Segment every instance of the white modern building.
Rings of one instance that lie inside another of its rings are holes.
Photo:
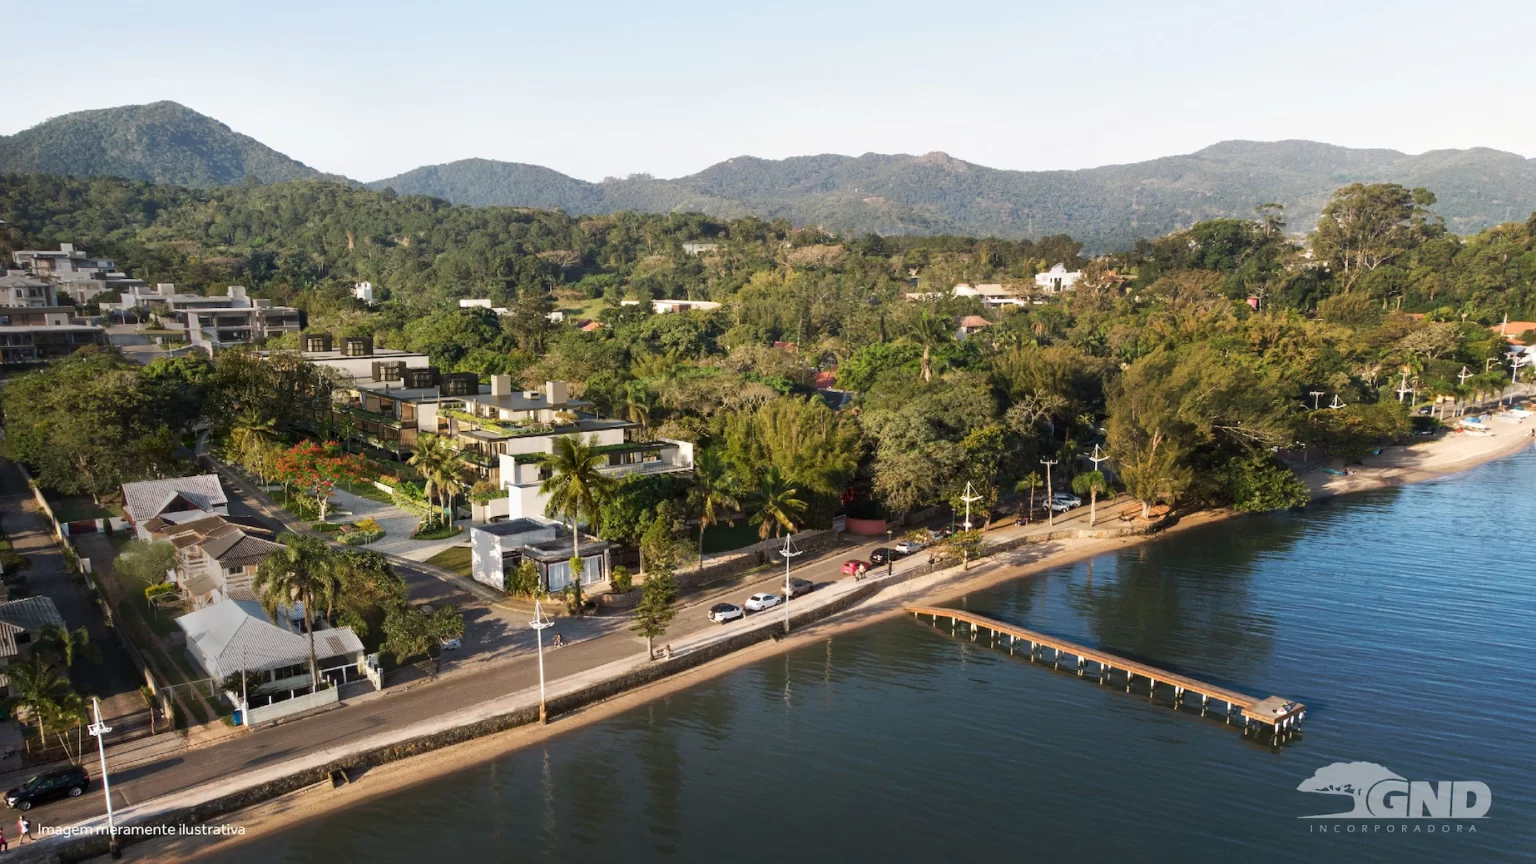
[[[612,544],[584,534],[579,547],[582,564],[579,576],[573,577],[570,562],[574,552],[571,534],[564,527],[545,519],[518,518],[471,527],[472,575],[478,581],[499,590],[504,590],[506,574],[526,561],[534,564],[543,587],[550,592],[561,592],[578,579],[583,586],[592,586],[606,581],[610,572],[610,553]]]
[[[652,309],[655,314],[666,314],[690,311],[711,311],[721,308],[721,303],[713,301],[670,299],[658,299],[652,301]]]
[[[1082,271],[1068,271],[1063,264],[1058,263],[1045,272],[1036,275],[1035,280],[1038,288],[1045,292],[1054,294],[1074,289],[1075,284],[1082,275]]]
[[[186,329],[191,345],[209,352],[234,345],[257,343],[284,333],[299,333],[302,329],[302,316],[298,309],[291,307],[272,306],[269,300],[257,299],[252,306],[227,308],[216,307],[185,312]]]
[[[374,289],[371,282],[365,281],[354,283],[353,290],[353,294],[354,298],[367,304],[372,305],[375,301]]]
[[[28,306],[7,307],[0,305],[0,364],[10,365],[35,363],[66,356],[84,346],[108,344],[105,331],[101,326],[82,323],[72,317],[73,307]]]
[[[84,304],[100,293],[111,291],[127,291],[143,287],[144,283],[118,271],[114,261],[91,256],[82,250],[76,250],[72,244],[62,244],[58,251],[26,250],[14,252],[12,257],[17,266],[25,270],[32,276],[52,283],[58,292],[73,299],[76,303]]]

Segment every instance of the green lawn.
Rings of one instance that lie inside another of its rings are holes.
[[[735,525],[711,525],[704,531],[704,553],[708,554],[742,548],[759,542],[756,526],[749,524],[746,518],[736,519]],[[698,540],[697,527],[689,535],[696,546]]]
[[[45,493],[56,518],[62,522],[80,521],[114,516],[122,517],[121,505],[112,504],[97,504],[88,496],[62,496],[55,493]]]
[[[438,553],[427,560],[427,563],[455,572],[466,577],[472,577],[472,549],[468,546],[455,546]]]
[[[370,483],[355,483],[348,481],[342,481],[337,487],[350,493],[371,501],[387,504],[393,503],[391,496]]]
[[[419,533],[413,534],[413,539],[424,540],[435,540],[446,539],[457,535],[462,532],[462,527],[457,525],[448,525],[423,533]]]

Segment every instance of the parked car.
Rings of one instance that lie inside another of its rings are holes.
[[[793,598],[812,591],[815,589],[815,584],[805,579],[795,578],[791,578],[789,588],[789,597]]]
[[[844,562],[841,566],[841,572],[845,575],[860,575],[867,571],[871,565],[867,562],[855,559],[851,559]]]
[[[749,597],[745,603],[746,610],[753,612],[757,612],[772,608],[781,602],[780,596],[770,593],[760,592]]]
[[[719,603],[711,607],[708,613],[708,619],[712,622],[724,624],[732,620],[742,618],[744,613],[741,607],[727,603]]]
[[[1078,496],[1066,493],[1056,493],[1050,500],[1047,506],[1056,513],[1064,512],[1082,506],[1082,501]]]
[[[89,788],[89,775],[82,766],[73,766],[66,768],[44,772],[34,776],[21,785],[8,791],[5,796],[7,805],[21,811],[28,811],[35,805],[65,797],[78,797]]]
[[[444,650],[456,650],[462,647],[462,640],[458,637],[440,639],[440,647]]]
[[[928,545],[927,543],[917,539],[908,538],[898,542],[894,548],[896,552],[902,555],[909,555],[914,554],[920,551]]]
[[[873,550],[870,554],[870,562],[874,565],[883,565],[896,557],[899,557],[895,550],[884,547]]]

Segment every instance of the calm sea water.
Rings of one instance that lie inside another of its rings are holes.
[[[1531,663],[1536,634],[1536,453],[1529,452],[1452,479],[1329,502],[1302,513],[1236,519],[971,595],[962,605],[1040,630],[1097,645],[1252,693],[1298,698],[1310,704],[1304,737],[1277,752],[1227,726],[939,633],[908,618],[887,622],[752,666],[474,769],[347,810],[220,856],[224,861],[327,863],[343,860],[904,862],[936,860],[1461,861],[1530,860],[1536,847],[1536,680]],[[1356,833],[1320,834],[1320,822],[1297,817],[1349,809],[1349,798],[1296,791],[1316,769],[1338,761],[1373,761],[1413,780],[1479,780],[1492,787],[1493,808],[1475,828],[1403,834],[1355,821]]]

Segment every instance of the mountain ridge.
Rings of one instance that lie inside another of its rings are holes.
[[[1249,217],[1259,203],[1282,202],[1292,231],[1310,228],[1335,188],[1353,182],[1393,182],[1430,188],[1439,199],[1436,209],[1457,233],[1469,233],[1536,211],[1536,160],[1486,147],[1435,150],[1415,155],[1386,148],[1352,148],[1301,139],[1270,142],[1231,138],[1190,153],[1091,168],[1024,171],[986,167],[937,151],[921,154],[814,154],[775,160],[745,155],[725,159],[692,174],[670,179],[639,175],[588,182],[540,165],[476,158],[429,165],[361,185],[469,205],[522,206],[596,215],[624,210],[698,212],[725,218],[754,216],[854,233],[960,233],[1010,237],[1070,234],[1094,251],[1128,247],[1138,239],[1178,230],[1204,218]],[[357,181],[318,171],[177,102],[158,102],[66,114],[0,140],[0,172],[104,175],[198,187],[297,180]]]

